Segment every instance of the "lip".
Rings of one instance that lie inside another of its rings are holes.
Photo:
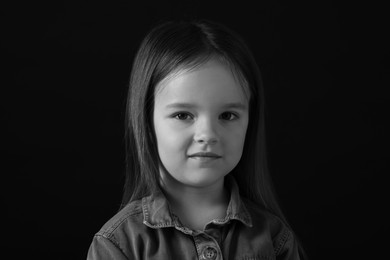
[[[195,153],[188,156],[191,158],[214,158],[216,159],[219,158],[223,157],[215,153],[209,152],[197,152],[199,153]]]

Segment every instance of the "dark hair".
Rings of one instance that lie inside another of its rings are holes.
[[[134,61],[131,74],[127,102],[125,122],[126,130],[126,177],[121,209],[130,202],[151,194],[159,188],[159,167],[161,163],[157,149],[157,144],[153,124],[154,93],[156,85],[172,73],[183,68],[189,69],[198,67],[213,58],[220,60],[227,64],[243,85],[247,87],[250,93],[249,106],[249,120],[242,157],[237,165],[230,174],[234,176],[240,190],[240,194],[255,203],[264,207],[288,225],[277,201],[267,166],[264,115],[265,104],[263,86],[260,71],[252,54],[241,37],[221,24],[205,20],[195,21],[166,22],[152,29],[142,42]]]
[[[159,159],[152,121],[154,102],[154,93],[156,85],[173,72],[179,68],[193,68],[203,64],[212,58],[218,58],[228,63],[235,73],[243,78],[250,91],[249,110],[249,122],[242,156],[240,161],[230,174],[234,175],[243,196],[264,207],[284,219],[275,197],[267,167],[264,119],[264,100],[263,87],[260,72],[252,54],[242,39],[235,33],[222,25],[209,21],[202,20],[191,22],[167,22],[152,29],[142,42],[134,61],[130,81],[126,112],[126,175],[125,188],[122,203],[122,207],[129,202],[150,194],[158,187],[159,173]]]
[[[288,225],[286,220],[276,200],[267,166],[265,128],[264,123],[264,91],[260,72],[252,53],[239,35],[222,25],[205,20],[187,22],[166,22],[152,29],[142,42],[134,61],[130,81],[126,112],[126,178],[123,198],[121,208],[131,201],[134,201],[152,193],[159,188],[159,167],[161,163],[159,158],[153,124],[154,93],[156,85],[176,70],[184,68],[194,68],[203,64],[212,58],[216,58],[225,62],[239,78],[241,82],[247,86],[250,92],[249,109],[249,120],[242,157],[238,164],[230,174],[234,176],[240,189],[240,194],[255,203],[262,206],[280,218]]]
[[[176,70],[183,68],[194,68],[203,64],[212,58],[216,58],[227,63],[243,84],[247,86],[250,92],[249,109],[249,122],[242,156],[240,161],[230,174],[234,176],[241,190],[242,195],[256,203],[265,207],[277,215],[283,218],[275,198],[267,168],[264,119],[264,100],[263,87],[260,72],[252,54],[240,36],[220,24],[209,21],[202,20],[190,22],[166,22],[152,29],[142,42],[134,61],[131,75],[128,95],[125,121],[126,125],[126,183],[121,207],[132,201],[154,192],[158,186],[159,174],[159,159],[153,125],[154,92],[156,85]]]

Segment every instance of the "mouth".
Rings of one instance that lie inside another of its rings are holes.
[[[222,157],[222,156],[219,155],[211,152],[198,152],[200,153],[195,153],[188,156],[189,158],[198,159],[218,159]]]

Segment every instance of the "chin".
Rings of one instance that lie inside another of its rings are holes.
[[[220,181],[224,179],[225,175],[221,174],[217,174],[220,176],[215,176],[215,173],[204,171],[201,173],[197,173],[191,176],[191,178],[186,178],[186,180],[182,182],[182,183],[186,185],[200,188],[209,186],[219,182]]]

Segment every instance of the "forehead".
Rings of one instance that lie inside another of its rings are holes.
[[[155,102],[162,101],[179,101],[205,103],[210,101],[215,104],[227,102],[239,102],[247,104],[249,97],[249,92],[248,87],[239,80],[238,77],[228,65],[216,60],[211,60],[193,69],[179,69],[173,72],[156,86],[155,95]]]

